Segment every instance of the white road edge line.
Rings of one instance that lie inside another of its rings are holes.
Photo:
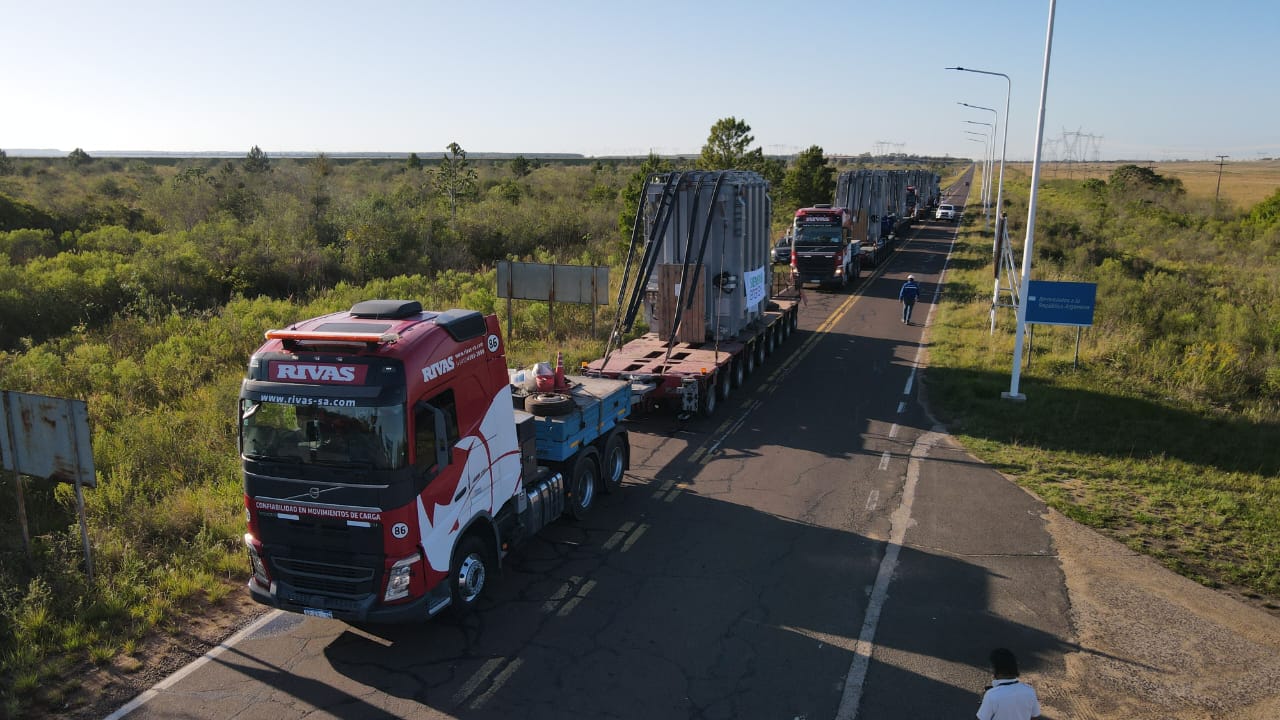
[[[214,659],[274,619],[284,614],[282,610],[273,610],[239,631],[203,655],[159,682],[136,697],[124,706],[107,716],[104,720],[119,720],[148,702],[160,693],[183,679],[208,662]]]
[[[907,475],[900,504],[891,516],[891,533],[877,575],[864,617],[864,621],[855,647],[853,660],[846,678],[841,699],[836,715],[836,720],[854,720],[857,716],[864,683],[874,649],[874,638],[879,618],[887,599],[888,587],[894,573],[907,528],[911,523],[911,514],[916,487],[919,479],[921,459],[927,456],[929,449],[943,437],[939,432],[930,432],[921,436],[913,446],[908,464]]]
[[[880,613],[887,598],[887,588],[893,573],[911,515],[911,508],[920,471],[920,460],[927,456],[929,449],[943,438],[942,428],[937,427],[932,431],[918,437],[911,450],[901,503],[891,516],[891,536],[877,575],[851,665],[844,687],[840,704],[837,709],[836,720],[855,720],[860,702],[865,679],[874,647],[873,640]],[[958,235],[957,231],[952,238],[937,285],[938,291],[943,287],[950,258]],[[926,328],[931,327],[938,293],[934,293],[935,298],[926,317]],[[919,366],[924,346],[922,342],[917,350],[915,366]],[[904,410],[905,402],[899,402],[899,414]]]

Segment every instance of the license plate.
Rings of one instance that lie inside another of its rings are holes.
[[[304,608],[303,613],[308,616],[332,619],[333,615],[332,611],[323,609],[309,608]]]

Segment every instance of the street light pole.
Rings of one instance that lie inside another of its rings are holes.
[[[1003,208],[1003,180],[1005,161],[1007,150],[1007,135],[1009,124],[1009,113],[1011,97],[1011,79],[1004,73],[960,67],[951,67],[945,69],[1003,77],[1007,83],[1006,104],[1004,118],[1002,148],[996,204],[997,215],[995,233],[993,239],[993,256],[995,264],[993,271],[993,293],[990,317],[992,334],[995,329],[996,312],[999,302],[1000,283],[1001,241],[1002,234],[1007,232],[1006,225],[1007,221]],[[977,107],[964,103],[960,103],[970,107]]]
[[[993,142],[991,152],[992,167],[994,167],[994,139],[1000,128],[998,110],[982,106],[978,106],[958,101],[960,105],[974,109],[984,110],[992,113],[993,117],[992,121],[993,125],[993,130],[992,134]],[[991,182],[988,186],[988,191],[992,185],[996,184]],[[999,214],[999,208],[997,202],[997,214]]]
[[[987,127],[988,131],[987,135],[991,141],[988,147],[987,157],[984,158],[984,168],[983,197],[984,211],[990,206],[990,190],[993,184],[990,180],[990,170],[994,163],[994,138],[995,129],[993,124],[979,121],[965,120],[964,122],[971,124],[983,125]]]
[[[967,134],[977,136],[966,139],[969,141],[983,144],[983,155],[986,156],[988,149],[988,143],[987,139],[983,134],[970,131],[966,131]],[[988,228],[989,218],[987,208],[984,201],[983,205],[984,231]],[[984,164],[985,166],[985,157]]]
[[[1020,401],[1027,399],[1019,391],[1019,385],[1027,309],[1029,302],[1028,293],[1033,253],[1033,243],[1038,184],[1042,152],[1045,112],[1050,63],[1056,0],[1050,0],[1042,78],[1042,87],[1040,99],[1030,191],[1026,234],[1024,243],[1021,279],[1021,300],[1018,304],[1014,352],[1010,388],[1007,393],[1002,393],[1002,398]]]

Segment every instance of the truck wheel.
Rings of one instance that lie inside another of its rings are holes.
[[[717,398],[722,402],[727,401],[730,395],[731,387],[730,369],[724,368],[717,373],[715,383]]]
[[[569,514],[576,520],[584,520],[590,512],[594,506],[599,475],[596,452],[591,449],[586,449],[578,456],[574,463],[570,474],[568,506]]]
[[[741,358],[744,368],[745,375],[748,376],[752,374],[755,368],[755,347],[749,344],[743,350]]]
[[[742,357],[738,357],[731,360],[731,371],[732,385],[735,389],[740,387],[744,384],[745,378],[745,374]]]
[[[762,338],[755,344],[756,366],[763,366],[766,356],[765,339]]]
[[[451,565],[449,580],[452,601],[450,607],[451,614],[458,618],[462,618],[473,613],[485,590],[491,570],[497,569],[493,554],[485,543],[474,534],[465,535],[455,550]]]
[[[608,436],[604,444],[604,449],[602,461],[602,490],[606,493],[611,493],[620,489],[625,471],[628,465],[627,458],[628,445],[625,431],[615,428]]]
[[[713,375],[700,390],[699,404],[700,406],[700,413],[705,417],[709,417],[713,416],[718,404],[716,389],[716,379]]]
[[[789,318],[790,330],[793,331],[798,328],[798,311],[793,311]]]
[[[561,393],[545,392],[537,392],[528,396],[525,401],[525,409],[534,415],[549,416],[559,416],[568,414],[573,411],[575,404],[573,398],[569,395]]]

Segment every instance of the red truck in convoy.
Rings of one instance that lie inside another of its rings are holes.
[[[425,619],[449,607],[460,614],[473,609],[509,549],[567,512],[580,519],[592,508],[598,493],[618,489],[629,461],[628,437],[620,423],[631,411],[630,383],[602,378],[578,378],[556,392],[526,394],[513,387],[496,316],[465,310],[426,312],[417,301],[370,300],[349,309],[267,332],[267,341],[253,354],[241,389],[239,434],[247,521],[246,543],[253,571],[247,587],[256,601],[293,612],[358,621],[406,622]]]
[[[792,271],[795,284],[811,283],[834,284],[843,287],[858,279],[862,262],[860,234],[855,233],[855,218],[847,208],[817,205],[813,207],[798,209],[795,214],[792,233]]]

